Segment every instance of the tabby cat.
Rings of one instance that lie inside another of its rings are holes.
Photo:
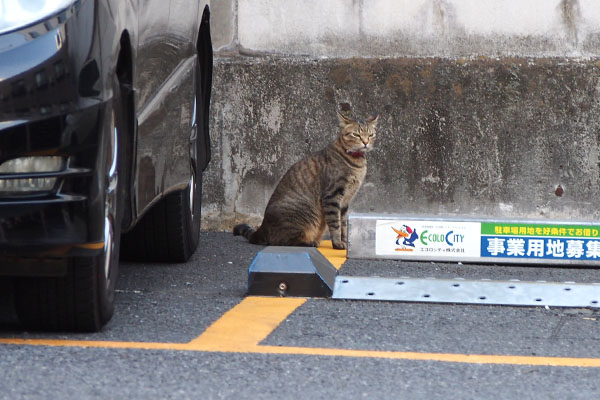
[[[340,130],[338,138],[324,149],[297,162],[286,173],[278,184],[267,205],[261,226],[256,230],[245,224],[236,225],[233,230],[234,235],[243,235],[250,243],[265,245],[298,246],[318,247],[326,225],[328,226],[334,249],[346,249],[347,237],[347,214],[349,205],[362,183],[366,173],[367,165],[365,154],[372,150],[375,138],[375,130],[378,117],[371,117],[364,121],[357,121],[349,118],[338,112]]]

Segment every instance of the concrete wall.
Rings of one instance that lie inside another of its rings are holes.
[[[466,57],[475,55],[537,57],[596,56],[600,40],[600,4],[596,0],[317,0],[213,0],[213,33],[216,50],[237,48],[244,54],[258,55],[267,54],[303,55],[317,57],[405,57],[409,56]]]
[[[324,146],[336,136],[336,109],[348,108],[361,117],[373,112],[381,113],[377,150],[369,154],[367,178],[352,207],[357,211],[458,215],[489,217],[598,220],[600,215],[596,205],[600,195],[598,146],[600,139],[600,6],[597,0],[254,0],[216,0],[211,3],[213,39],[216,52],[211,125],[213,160],[204,176],[203,229],[227,229],[239,221],[259,222],[267,201],[279,178],[293,162]]]

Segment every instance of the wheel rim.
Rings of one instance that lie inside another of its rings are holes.
[[[106,287],[108,288],[110,285],[110,268],[112,259],[114,243],[114,234],[113,225],[111,219],[105,216],[104,249],[104,273],[106,280]]]
[[[118,131],[115,122],[116,115],[113,109],[111,116],[111,131],[108,154],[110,158],[108,159],[109,164],[108,166],[106,192],[107,196],[106,201],[108,203],[111,213],[114,214],[116,205],[116,191],[118,183],[117,161],[118,149]]]
[[[104,235],[104,271],[106,286],[107,290],[111,285],[110,272],[114,249],[114,219],[117,203],[118,169],[117,161],[118,157],[118,131],[115,122],[116,117],[114,109],[111,115],[111,120],[110,124],[111,132],[109,143],[109,150],[108,154],[109,158],[106,189],[105,204]]]
[[[195,215],[194,209],[194,205],[196,190],[196,181],[195,176],[197,172],[198,153],[197,120],[197,100],[195,95],[194,98],[194,102],[192,110],[193,110],[191,125],[192,129],[190,140],[190,155],[191,173],[190,180],[188,185],[189,207],[191,217],[193,222]]]
[[[192,173],[188,187],[189,197],[189,206],[190,214],[193,220],[195,215],[194,214],[194,204],[196,188],[195,185],[196,185],[194,177],[194,173]]]

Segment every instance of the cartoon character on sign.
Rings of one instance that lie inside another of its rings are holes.
[[[419,237],[415,229],[411,228],[404,224],[400,230],[398,230],[392,227],[393,231],[398,235],[396,239],[396,244],[399,245],[409,246],[414,248],[415,247],[414,243]],[[402,240],[402,243],[399,242]]]

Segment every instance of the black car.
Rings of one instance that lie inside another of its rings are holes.
[[[24,327],[35,329],[97,331],[112,317],[119,259],[155,261],[186,261],[196,249],[199,240],[202,173],[210,159],[208,121],[212,76],[212,49],[208,6],[204,0],[0,0],[0,275],[13,286],[16,311]]]

